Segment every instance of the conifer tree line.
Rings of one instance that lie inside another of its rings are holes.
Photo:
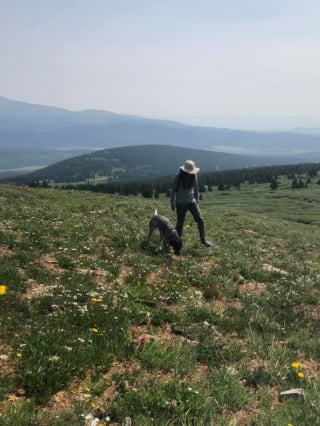
[[[292,189],[298,189],[306,187],[311,181],[311,179],[316,178],[320,169],[320,163],[309,163],[307,164],[270,166],[209,172],[199,174],[199,186],[200,192],[212,191],[213,187],[217,187],[218,190],[223,191],[233,188],[240,188],[242,184],[246,183],[253,184],[261,184],[270,183],[270,190],[275,190],[279,187],[278,176],[287,176],[287,178],[292,180]],[[118,194],[127,196],[132,195],[141,195],[146,198],[158,198],[160,194],[167,194],[168,196],[173,180],[173,175],[160,178],[155,178],[146,180],[124,181],[112,181],[105,183],[90,183],[74,185],[75,184],[66,184],[59,188],[66,189],[89,190],[91,191],[112,194]],[[33,182],[32,186],[42,186],[47,187],[49,183],[43,182],[38,184]],[[320,179],[315,182],[320,185]]]

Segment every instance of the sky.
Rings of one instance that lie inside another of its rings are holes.
[[[0,96],[31,103],[61,107],[71,110],[100,109],[119,113],[182,121],[186,123],[254,130],[272,130],[302,127],[320,127],[320,0],[51,0],[0,0]]]

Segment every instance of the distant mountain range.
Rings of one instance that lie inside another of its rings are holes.
[[[220,152],[268,157],[269,163],[272,156],[276,163],[314,161],[320,161],[320,134],[309,134],[297,132],[281,132],[265,133],[206,127],[191,126],[173,121],[157,120],[134,116],[118,114],[106,111],[90,110],[75,112],[60,108],[30,104],[0,97],[0,172],[13,174],[31,167],[37,168],[51,164],[64,159],[101,149],[118,147],[142,145],[166,145]]]

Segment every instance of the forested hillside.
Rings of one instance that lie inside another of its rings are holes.
[[[213,187],[217,187],[219,191],[224,191],[233,188],[239,188],[246,183],[253,184],[261,184],[265,183],[270,184],[270,189],[276,189],[279,185],[278,179],[285,176],[290,185],[293,189],[306,188],[311,181],[320,185],[320,180],[317,173],[320,172],[320,162],[307,164],[291,165],[284,165],[265,167],[259,167],[199,173],[198,177],[200,192],[211,191]],[[146,198],[158,197],[162,193],[168,193],[172,185],[173,175],[162,177],[145,179],[122,181],[112,181],[108,183],[99,183],[89,182],[78,185],[66,184],[60,187],[67,189],[89,190],[96,192],[101,192],[113,194],[117,193],[123,195],[134,195],[141,194]],[[46,181],[35,181],[28,183],[32,186],[49,186]]]
[[[22,176],[9,178],[5,180],[16,183],[27,183],[33,180],[45,180],[58,183],[69,182],[85,182],[89,179],[93,182],[105,181],[117,181],[137,179],[168,175],[176,172],[186,159],[192,159],[200,166],[202,171],[207,171],[264,165],[270,163],[272,159],[253,156],[246,156],[194,149],[162,145],[144,145],[140,146],[125,147],[101,150],[62,161],[47,167]],[[273,160],[276,162],[281,160]]]

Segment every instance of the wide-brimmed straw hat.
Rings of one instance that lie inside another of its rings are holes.
[[[190,160],[186,160],[183,166],[180,167],[180,169],[189,174],[195,174],[199,172],[200,168],[197,168],[195,165],[194,161]]]

